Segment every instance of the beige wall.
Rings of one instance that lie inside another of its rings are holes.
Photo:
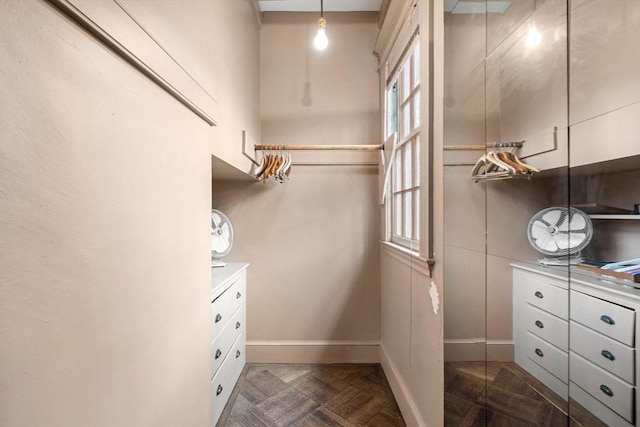
[[[215,130],[44,1],[3,1],[0,5],[1,60],[0,137],[1,143],[0,344],[0,424],[4,426],[209,426],[211,417],[210,364],[209,262],[210,152]],[[165,20],[172,33],[186,33],[189,20]],[[184,14],[211,13],[198,8],[204,3],[182,2]]]
[[[381,349],[381,363],[408,426],[443,426],[443,392],[442,289],[444,269],[443,258],[443,218],[442,143],[442,97],[442,23],[439,18],[443,15],[442,2],[420,1],[419,7],[421,78],[421,122],[423,126],[421,139],[423,143],[421,164],[423,188],[427,188],[427,170],[432,169],[433,189],[433,212],[428,212],[425,196],[421,210],[421,222],[426,226],[427,216],[432,214],[434,224],[433,235],[435,264],[430,272],[424,258],[412,256],[385,243],[381,243],[381,320],[382,324]],[[382,65],[398,31],[413,8],[411,2],[390,2],[386,18],[376,47],[382,56]],[[434,146],[433,160],[429,161],[426,148],[429,144]],[[433,61],[433,76],[429,76],[430,61]],[[429,125],[430,119],[429,110],[433,108],[433,123]],[[429,138],[428,126],[433,128],[433,139]],[[422,237],[421,247],[427,247],[426,239]],[[428,81],[433,78],[433,95]],[[434,38],[429,40],[432,25]],[[430,94],[434,100],[433,105],[429,102]],[[433,58],[429,53],[433,48]]]
[[[380,325],[378,253],[377,168],[369,166],[307,166],[294,164],[290,181],[280,184],[272,180],[264,184],[214,181],[213,190],[214,207],[220,209],[230,217],[235,229],[235,248],[226,259],[249,262],[247,293],[248,358],[255,361],[323,361],[376,360]],[[378,144],[379,115],[376,64],[372,51],[377,31],[377,14],[367,13],[327,14],[329,49],[319,53],[311,47],[317,16],[310,14],[281,13],[265,13],[261,32],[262,144]],[[293,152],[294,161],[366,162],[372,159],[365,153],[315,153]]]
[[[220,159],[245,172],[249,172],[252,164],[242,153],[242,131],[245,130],[251,138],[258,141],[260,137],[260,28],[250,0],[239,1],[235,0],[201,0],[211,11],[207,18],[207,43],[211,47],[215,65],[216,82],[215,97],[219,104],[218,123],[215,131],[215,138],[211,140],[212,153]],[[181,6],[185,1],[175,0]]]

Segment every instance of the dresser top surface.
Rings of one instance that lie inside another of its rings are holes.
[[[229,263],[224,267],[219,267],[211,268],[211,287],[212,297],[214,298],[232,282],[237,276],[239,274],[249,266],[249,263]]]
[[[613,294],[628,297],[636,300],[640,300],[640,289],[638,289],[639,284],[633,282],[628,280],[624,280],[598,274],[573,266],[568,268],[565,266],[548,266],[532,263],[512,263],[511,266],[518,269],[540,274],[555,278],[564,281],[570,279],[572,283],[583,285]]]

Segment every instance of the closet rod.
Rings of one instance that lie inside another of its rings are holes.
[[[276,151],[280,150],[287,151],[305,150],[322,151],[336,150],[351,151],[376,151],[383,150],[383,145],[361,145],[355,144],[357,145],[255,145],[255,151]]]
[[[490,142],[483,145],[479,144],[475,145],[445,145],[442,149],[446,150],[483,151],[487,148],[521,148],[525,141],[518,141],[514,142]]]

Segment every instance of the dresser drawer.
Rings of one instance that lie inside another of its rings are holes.
[[[635,311],[631,309],[574,291],[571,291],[570,300],[570,318],[583,325],[625,344],[629,346],[634,346],[635,321]]]
[[[585,359],[577,355],[573,352],[570,352],[571,374],[571,381],[583,389],[592,396],[631,423],[635,422],[633,419],[635,395],[635,390],[632,386]]]
[[[527,331],[526,341],[527,357],[544,368],[563,382],[568,385],[568,358],[567,353],[562,351],[556,347],[541,339]]]
[[[235,359],[234,373],[234,383],[236,382],[242,372],[246,362],[246,336],[243,332],[243,334],[239,336],[231,350],[228,357]]]
[[[245,358],[244,352],[245,346],[245,340],[244,335],[240,335],[235,341],[229,353],[218,370],[212,381],[212,403],[213,423],[214,427],[222,413],[241,372],[244,366]]]
[[[567,319],[568,315],[568,294],[567,290],[559,287],[552,284],[554,280],[543,276],[538,276],[528,275],[526,278],[526,288],[527,286],[526,302],[532,305],[550,313],[562,319]]]
[[[211,313],[212,319],[212,338],[215,339],[220,333],[231,318],[240,307],[244,305],[246,282],[245,276],[241,275],[238,280],[234,283],[217,298],[212,303],[212,309]]]
[[[240,335],[244,334],[244,315],[245,309],[242,307],[236,311],[230,322],[227,323],[222,331],[212,343],[212,373],[214,375],[223,362],[234,343]]]
[[[526,328],[532,333],[563,350],[568,352],[568,322],[526,303],[525,316]]]
[[[579,324],[572,321],[570,323],[570,347],[572,351],[603,368],[633,385],[635,382],[635,350],[617,341],[613,340]]]

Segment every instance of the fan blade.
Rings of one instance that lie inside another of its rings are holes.
[[[214,225],[214,226],[218,227],[222,221],[221,217],[216,213],[214,212],[212,213],[212,217]]]
[[[228,242],[219,236],[213,236],[212,241],[212,251],[219,253],[221,253],[225,251],[228,247]]]
[[[569,236],[569,247],[572,249],[577,247],[581,245],[584,241],[586,237],[586,233],[570,233]]]
[[[532,225],[531,230],[531,234],[534,239],[538,239],[543,237],[544,236],[548,235],[547,227],[546,223],[545,225],[542,221],[535,221]]]
[[[562,216],[563,211],[559,209],[557,210],[553,210],[546,213],[542,216],[542,219],[551,225],[557,225]]]
[[[536,242],[540,248],[546,251],[551,252],[556,252],[558,249],[557,245],[554,241],[552,235],[547,235],[540,239],[536,241]]]
[[[230,228],[228,223],[224,223],[221,228],[221,236],[224,240],[228,242],[230,238]]]
[[[560,250],[566,250],[568,249],[570,244],[570,240],[568,234],[558,234],[554,236],[554,240]]]
[[[572,216],[569,226],[570,230],[584,230],[586,226],[586,222],[585,218],[581,215],[577,214]]]

